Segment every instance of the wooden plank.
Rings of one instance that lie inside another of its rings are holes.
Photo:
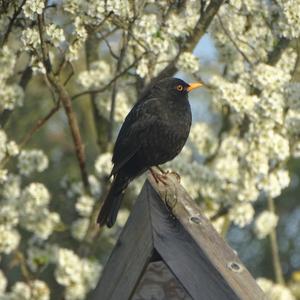
[[[154,246],[175,275],[194,299],[242,299],[246,300],[255,299],[265,299],[265,296],[251,275],[239,259],[237,255],[219,235],[208,220],[201,212],[199,208],[182,187],[178,183],[175,176],[168,176],[168,186],[157,185],[151,176],[149,176],[149,190],[153,187],[158,194],[149,192],[149,198],[153,230]],[[172,218],[164,202],[172,207],[172,213],[175,217]]]
[[[153,230],[154,246],[168,266],[179,280],[192,297],[194,299],[219,299],[217,300],[230,299],[235,300],[239,299],[235,293],[230,287],[210,261],[201,248],[195,242],[188,233],[181,225],[178,220],[172,217],[156,192],[150,197],[151,205],[151,217],[153,224]]]
[[[117,243],[113,250],[111,255],[105,267],[99,283],[89,299],[94,300],[122,300],[129,299],[151,256],[153,251],[153,244],[151,224],[148,203],[146,200],[148,198],[147,193],[149,190],[144,186],[135,204],[131,215],[125,226]]]
[[[137,287],[131,300],[147,300],[151,299],[160,300],[172,299],[181,300],[193,300],[190,296],[178,280],[163,261],[150,262]]]

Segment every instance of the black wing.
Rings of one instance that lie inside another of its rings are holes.
[[[129,161],[139,150],[141,146],[140,139],[144,132],[149,130],[152,126],[154,124],[160,119],[160,101],[156,98],[152,98],[145,101],[138,102],[132,109],[126,118],[121,128],[116,141],[113,153],[112,161],[114,165],[111,175],[115,175],[125,163]]]

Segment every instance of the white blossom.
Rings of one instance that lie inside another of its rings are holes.
[[[21,186],[21,180],[20,176],[9,174],[7,177],[7,179],[4,184],[2,190],[2,197],[5,199],[10,201],[10,203],[14,202],[20,195],[21,193],[21,189],[20,184]]]
[[[0,183],[4,183],[7,179],[7,175],[8,171],[5,169],[1,169],[0,167]]]
[[[142,43],[142,40],[151,45],[152,38],[154,37],[158,30],[159,23],[155,14],[144,14],[136,23],[134,30],[134,34],[138,40],[139,39]]]
[[[30,300],[31,294],[30,286],[23,282],[16,282],[13,286],[11,291],[10,296],[12,300]]]
[[[217,139],[216,135],[212,129],[208,124],[204,123],[197,122],[192,126],[189,137],[190,141],[194,144],[201,155],[207,156],[212,154],[215,152],[217,145]]]
[[[264,192],[271,196],[273,198],[278,197],[281,193],[281,191],[287,187],[289,185],[290,181],[290,177],[288,171],[284,170],[278,170],[269,174],[269,176],[265,177],[259,184],[259,188],[264,190]]]
[[[19,282],[15,283],[10,294],[11,300],[49,300],[50,298],[50,292],[49,288],[45,282],[40,280],[34,280],[29,282],[29,284],[28,284],[24,282]]]
[[[47,157],[42,150],[38,150],[34,149],[35,150],[22,150],[18,158],[18,167],[21,174],[27,176],[34,172],[34,171],[41,172],[45,170],[48,166],[48,159]]]
[[[111,162],[112,157],[111,153],[109,153],[107,152],[100,155],[97,159],[95,163],[95,167],[96,173],[99,177],[100,178],[107,176],[110,174],[112,167],[112,160]]]
[[[7,79],[13,74],[16,61],[16,57],[15,53],[7,46],[5,44],[0,51],[0,66],[1,70],[0,79],[2,81]]]
[[[51,212],[46,209],[44,209],[40,211],[40,215],[36,218],[27,218],[29,219],[24,222],[23,220],[23,226],[28,230],[32,232],[39,238],[43,240],[46,240],[52,234],[55,229],[60,223],[60,218],[59,214],[55,212]]]
[[[133,12],[131,8],[130,1],[126,0],[121,1],[117,0],[111,0],[107,2],[107,11],[112,11],[117,15],[124,18],[129,17],[129,18],[133,16]]]
[[[244,227],[249,224],[250,224],[253,219],[254,215],[254,211],[253,206],[249,203],[240,203],[242,204],[238,204],[231,208],[229,212],[229,219],[236,225],[240,227]]]
[[[280,16],[278,24],[277,22],[278,27],[277,34],[280,36],[287,37],[285,38],[291,39],[298,38],[300,34],[299,26],[300,24],[300,11],[298,7],[299,3],[297,0],[287,0],[289,1],[280,0],[278,2],[280,6],[279,10]]]
[[[52,251],[53,249],[52,244],[50,244],[39,246],[29,243],[30,245],[27,249],[27,263],[31,271],[35,272],[41,270],[50,263],[53,259],[52,255],[53,255]]]
[[[298,134],[300,130],[300,113],[298,110],[290,109],[289,109],[286,115],[285,124],[288,131],[292,134]]]
[[[65,38],[63,29],[58,27],[58,26],[54,24],[51,24],[46,27],[46,33],[51,42],[55,47],[58,47],[62,44],[61,43],[65,41]]]
[[[112,71],[110,66],[107,62],[103,60],[100,60],[95,62],[91,65],[90,70],[84,71],[79,74],[78,78],[78,82],[83,88],[88,89],[100,87],[104,84],[108,83],[111,77],[111,73]]]
[[[91,214],[93,210],[93,208],[95,204],[95,199],[87,195],[81,195],[78,199],[75,206],[77,211],[81,216],[85,217],[89,217]]]
[[[93,175],[89,175],[88,179],[90,186],[90,190],[93,197],[98,198],[101,194],[102,190],[101,189],[101,184],[97,178],[97,177]]]
[[[15,141],[12,141],[8,142],[6,146],[7,150],[7,154],[10,156],[15,156],[19,154],[19,148]]]
[[[129,100],[127,95],[125,91],[123,90],[119,90],[116,95],[115,102],[115,109],[114,118],[116,122],[123,122],[126,116],[130,110]],[[102,115],[108,119],[110,118],[111,104],[110,97],[105,94],[102,94],[104,95],[99,97],[97,103],[97,107],[101,114]]]
[[[28,18],[32,19],[33,20],[37,17],[35,16],[42,14],[45,5],[43,0],[29,0],[27,1],[26,1],[22,9],[23,9],[24,15]]]
[[[3,83],[5,82],[0,82],[0,109],[3,109],[12,110],[16,107],[19,106],[19,107],[23,105],[23,102],[24,94],[23,90],[19,85],[15,84],[7,85]]]
[[[267,294],[269,292],[273,285],[273,282],[270,280],[266,278],[260,277],[261,278],[257,278],[256,281],[257,283],[263,291],[263,292]]]
[[[2,203],[0,206],[0,224],[8,227],[9,228],[16,226],[18,223],[18,213],[16,208],[15,205],[12,204],[8,202],[9,203]]]
[[[278,220],[278,216],[273,213],[269,211],[264,211],[256,218],[255,222],[255,226],[254,227],[256,235],[259,239],[263,239],[264,238],[269,234],[270,234],[273,229],[277,226]]]
[[[196,56],[189,52],[185,52],[181,54],[177,63],[178,68],[188,73],[195,73],[198,71],[199,71],[200,66],[199,64],[199,60]]]
[[[268,295],[269,295],[269,298],[273,300],[296,300],[296,299],[288,288],[284,286],[279,284],[274,284],[276,285],[273,285]]]
[[[265,294],[267,299],[274,300],[296,300],[296,299],[288,288],[282,285],[273,283],[271,280],[264,278],[257,278],[256,280],[258,285],[259,285]]]
[[[36,213],[36,210],[40,208],[44,207],[49,204],[50,199],[50,195],[47,189],[43,184],[39,183],[32,183],[26,187],[25,188],[22,192],[21,198],[22,204],[22,212],[26,215],[30,214],[31,213]]]
[[[280,88],[291,79],[291,76],[282,70],[276,67],[261,63],[256,66],[253,71],[252,74],[251,79],[252,77],[252,82],[257,88],[262,89],[266,88],[269,90],[274,90]]]
[[[65,299],[68,300],[81,300],[85,299],[86,291],[86,289],[83,283],[75,283],[77,284],[72,284],[65,289]]]
[[[20,236],[18,232],[14,229],[12,229],[8,227],[5,225],[0,225],[0,253],[10,254],[8,253],[10,253],[18,247],[20,240]]]
[[[58,252],[57,263],[57,267],[55,273],[55,277],[58,283],[66,287],[66,299],[74,299],[83,300],[87,292],[95,287],[101,272],[102,266],[97,262],[86,259],[82,259],[75,254],[72,250],[60,248]]]
[[[139,62],[136,70],[137,76],[138,74],[141,78],[145,78],[148,75],[149,71],[148,67],[149,61],[148,62],[147,58],[143,57]]]
[[[55,228],[60,222],[60,217],[57,213],[48,211],[48,206],[50,199],[50,195],[47,189],[43,184],[39,183],[30,183],[22,192],[21,196],[20,217],[21,225],[28,230],[34,233],[42,239],[47,239],[50,234],[51,234]],[[36,212],[39,211],[38,215]]]
[[[73,221],[71,228],[71,233],[73,237],[79,241],[83,240],[83,239],[85,236],[86,235],[89,224],[89,219],[87,218],[79,218],[81,219],[77,219],[74,223]]]
[[[7,137],[5,131],[4,131],[0,129],[0,161],[3,160],[6,155],[6,149]]]
[[[72,284],[79,284],[81,280],[81,275],[80,277],[82,270],[81,261],[80,259],[72,250],[60,248],[58,252],[57,263],[57,267],[55,273],[55,277],[58,283],[64,286],[68,286]]]
[[[3,272],[2,271],[1,269],[0,272],[0,295],[4,294],[5,291],[7,286],[7,280]]]
[[[23,43],[24,50],[27,50],[38,49],[40,42],[40,38],[38,30],[35,28],[27,28],[22,31],[21,40],[22,44]]]

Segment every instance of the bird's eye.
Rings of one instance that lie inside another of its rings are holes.
[[[182,85],[178,85],[177,84],[176,89],[181,92],[182,90],[183,92],[183,86]]]

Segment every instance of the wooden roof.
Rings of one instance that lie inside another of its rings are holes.
[[[101,278],[91,298],[93,300],[116,300],[137,299],[135,292],[139,290],[141,279],[145,278],[145,270],[149,269],[149,263],[158,260],[163,262],[185,290],[187,299],[209,299],[216,300],[253,299],[258,300],[266,298],[249,272],[241,262],[237,255],[219,235],[208,220],[201,212],[196,204],[177,181],[175,176],[169,175],[167,188],[161,184],[157,185],[150,176],[146,182],[134,206],[133,210],[105,267]]]

